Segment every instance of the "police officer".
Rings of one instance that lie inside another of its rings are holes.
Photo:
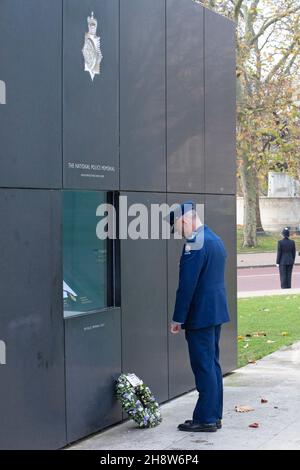
[[[284,238],[278,241],[277,252],[277,256],[276,263],[279,267],[281,286],[282,289],[291,288],[291,282],[292,276],[293,266],[295,262],[296,252],[296,248],[295,241],[289,239],[290,233],[288,227],[287,227],[282,230],[281,234]]]
[[[176,302],[170,330],[173,334],[179,333],[181,329],[185,330],[185,335],[188,345],[191,367],[194,373],[196,386],[199,396],[191,420],[187,420],[178,426],[178,430],[193,432],[214,432],[222,427],[223,397],[223,382],[222,373],[219,361],[219,343],[222,323],[230,322],[224,277],[227,253],[222,240],[206,224],[202,224],[195,205],[191,200],[179,206],[170,213],[170,223],[172,227],[172,232],[176,231],[186,239],[180,261],[179,283],[176,295]]]

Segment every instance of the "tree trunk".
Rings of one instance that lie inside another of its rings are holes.
[[[249,163],[247,156],[243,156],[243,162],[240,169],[242,186],[244,198],[244,240],[243,247],[257,247],[256,226],[256,211],[257,201],[256,178],[255,172],[252,167],[248,168],[250,164]]]
[[[256,232],[259,233],[265,233],[262,224],[261,217],[259,200],[260,196],[259,191],[259,182],[257,177],[255,178],[256,180]]]

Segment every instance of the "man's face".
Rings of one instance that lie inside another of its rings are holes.
[[[192,236],[194,228],[193,225],[193,218],[189,214],[183,216],[176,220],[174,227],[175,231],[183,237],[185,238],[189,238]]]

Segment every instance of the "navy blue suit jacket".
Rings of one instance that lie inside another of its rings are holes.
[[[225,269],[227,254],[224,244],[221,238],[214,233],[205,223],[195,233],[194,237],[186,241],[184,245],[180,261],[179,283],[176,295],[175,307],[173,317],[173,321],[182,323],[181,327],[184,329],[196,329],[219,325],[230,321],[229,311],[225,283]]]

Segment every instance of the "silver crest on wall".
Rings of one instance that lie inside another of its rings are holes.
[[[87,19],[88,25],[88,31],[85,35],[85,42],[82,51],[85,63],[85,71],[89,72],[92,80],[93,81],[96,74],[100,74],[100,66],[103,56],[101,50],[100,37],[97,36],[97,28],[98,24],[97,20],[94,16],[93,11]]]

